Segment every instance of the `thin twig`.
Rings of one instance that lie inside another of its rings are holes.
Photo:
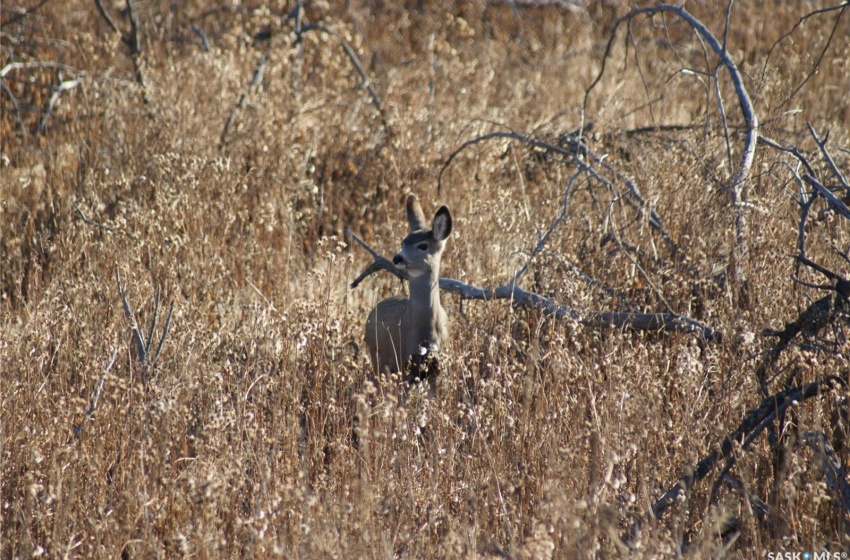
[[[78,439],[82,432],[85,423],[91,419],[96,411],[99,399],[105,380],[106,373],[108,373],[114,364],[117,356],[117,349],[113,349],[112,354],[104,370],[104,373],[100,376],[95,389],[92,395],[89,408],[82,421],[73,427],[73,439]]]
[[[192,23],[191,28],[201,40],[202,48],[205,52],[211,52],[211,46],[205,34],[201,28],[194,23]]]
[[[546,232],[539,238],[538,243],[531,252],[526,262],[515,274],[510,283],[512,285],[517,283],[522,275],[526,272],[533,260],[543,249],[548,239],[558,226],[563,222],[566,217],[569,197],[574,183],[581,173],[581,171],[570,177],[564,192],[561,208],[559,213]]]
[[[52,113],[55,105],[63,92],[68,91],[75,88],[81,84],[83,80],[79,78],[71,80],[61,81],[61,71],[58,71],[60,81],[57,85],[52,87],[52,93],[45,107],[36,129],[35,134],[37,136],[43,132]]]
[[[227,144],[227,137],[230,130],[237,117],[242,110],[249,95],[253,95],[256,90],[261,86],[263,79],[263,74],[268,61],[266,55],[262,55],[258,60],[255,66],[251,81],[246,91],[241,93],[240,97],[234,109],[229,116],[222,131],[219,142],[219,149],[222,150]]]
[[[21,107],[19,102],[7,85],[5,80],[0,77],[0,88],[7,96],[11,102],[14,109],[14,112],[20,135],[24,138],[29,138],[29,131],[23,120],[21,112]]]
[[[147,346],[144,336],[140,328],[134,312],[127,299],[125,291],[120,279],[120,273],[116,268],[116,280],[118,289],[126,316],[131,323],[131,327],[139,361],[144,362],[147,356],[146,352]]]
[[[89,225],[97,227],[106,231],[114,231],[114,229],[99,222],[89,219],[84,213],[80,207],[79,204],[75,202],[75,208],[79,216],[83,222]]]
[[[95,4],[99,13],[104,19],[113,31],[120,36],[122,34],[119,28],[111,16],[108,12],[103,4],[102,0],[95,0]]]
[[[823,139],[819,138],[812,125],[807,122],[806,124],[810,133],[830,168],[845,190],[850,191],[850,185],[847,178],[838,167],[826,147],[829,136],[829,131]]]
[[[758,142],[780,151],[788,153],[794,156],[806,169],[810,175],[815,175],[815,172],[805,156],[794,146],[788,147],[784,146],[773,140],[759,133]]]
[[[169,332],[171,322],[173,314],[174,306],[174,302],[172,301],[169,307],[169,311],[163,330],[163,332],[156,350],[154,354],[153,360],[155,363],[158,359],[162,350],[165,340]]]

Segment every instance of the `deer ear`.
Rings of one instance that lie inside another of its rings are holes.
[[[406,209],[407,217],[409,224],[409,228],[410,232],[420,231],[425,229],[426,225],[426,220],[420,204],[415,195],[411,194],[407,197]]]
[[[438,241],[442,241],[448,238],[452,230],[452,218],[448,208],[446,206],[441,206],[435,215],[432,224],[432,236]]]

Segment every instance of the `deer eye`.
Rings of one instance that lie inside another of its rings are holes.
[[[426,243],[419,243],[421,244],[417,245],[417,248],[422,251],[427,251],[428,249],[428,244]]]

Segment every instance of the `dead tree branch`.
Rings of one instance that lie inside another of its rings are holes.
[[[119,28],[114,20],[109,13],[104,5],[102,0],[95,0],[95,4],[97,9],[99,13],[104,19],[108,25],[117,35],[121,36],[122,34]]]
[[[191,23],[191,28],[193,32],[197,35],[201,41],[201,47],[204,52],[211,52],[211,46],[203,30],[199,26],[194,23]]]
[[[136,81],[142,89],[143,101],[145,105],[150,105],[150,100],[148,96],[147,82],[145,76],[141,32],[138,17],[133,0],[126,0],[126,5],[128,12],[131,26],[130,33],[123,38],[124,42],[129,45],[135,72]]]
[[[560,320],[572,320],[591,327],[603,327],[630,328],[640,331],[657,331],[662,330],[670,332],[698,333],[708,341],[719,341],[723,338],[721,333],[693,319],[672,313],[633,313],[595,312],[584,317],[569,307],[535,293],[527,291],[512,283],[494,288],[482,288],[464,283],[454,279],[440,278],[439,285],[441,290],[459,295],[461,299],[489,301],[499,299],[508,300],[517,305],[539,310],[547,315]],[[352,289],[356,287],[367,277],[380,270],[386,270],[401,279],[407,279],[406,273],[393,265],[391,261],[381,256],[349,229],[348,234],[373,257],[373,262],[351,284]]]
[[[617,171],[601,157],[591,152],[585,147],[577,151],[572,151],[535,138],[514,132],[504,131],[496,131],[467,140],[452,152],[443,164],[438,175],[437,192],[441,194],[443,173],[451,165],[455,158],[467,148],[480,143],[494,139],[512,139],[526,144],[534,148],[541,149],[561,157],[607,187],[614,190],[614,183],[585,161],[579,154],[585,154],[625,184],[629,192],[623,198],[635,207],[654,230],[658,231],[671,247],[676,246],[671,237],[664,227],[660,217],[641,195],[638,188],[632,180]]]
[[[683,492],[688,492],[698,482],[705,478],[713,467],[721,460],[729,457],[738,449],[745,450],[772,422],[774,418],[795,404],[821,394],[825,390],[832,390],[838,388],[847,388],[844,380],[836,376],[829,376],[803,386],[794,387],[765,398],[757,408],[749,412],[735,431],[726,436],[718,449],[714,450],[697,464],[691,473],[683,477],[659,499],[653,505],[651,511],[653,517],[658,518],[674,503]]]
[[[145,105],[150,105],[150,100],[148,96],[147,82],[145,77],[141,29],[138,16],[135,5],[134,0],[125,0],[126,7],[130,22],[130,31],[126,34],[122,33],[119,27],[115,21],[111,16],[101,0],[94,0],[98,12],[113,32],[120,35],[122,42],[129,47],[134,69],[135,80],[142,90],[143,101]]]
[[[111,369],[115,362],[117,354],[117,349],[113,349],[110,359],[105,367],[104,372],[99,378],[91,398],[89,408],[81,422],[73,426],[73,436],[72,440],[78,439],[82,432],[84,426],[93,416],[96,411],[98,403],[105,380],[105,376]]]
[[[803,439],[814,452],[829,489],[833,492],[836,502],[846,514],[850,514],[850,486],[847,482],[847,473],[831,444],[823,433],[818,431],[807,431],[802,434]]]
[[[748,236],[745,212],[744,185],[753,163],[758,135],[758,118],[750,97],[744,85],[741,73],[725,47],[706,26],[682,7],[664,4],[655,6],[634,9],[619,19],[615,23],[604,53],[600,70],[597,76],[584,93],[583,112],[586,112],[590,93],[600,81],[605,72],[607,59],[609,58],[619,26],[625,22],[629,25],[633,19],[640,15],[652,16],[661,13],[669,13],[675,15],[689,24],[700,37],[720,59],[720,65],[726,68],[737,95],[741,112],[746,124],[744,145],[740,163],[728,186],[732,205],[736,213],[736,250],[734,260],[738,281],[746,281],[743,266],[748,257],[747,241]],[[721,105],[721,113],[725,114]],[[723,103],[719,97],[718,102]]]
[[[847,178],[836,164],[826,147],[829,137],[829,132],[828,130],[823,139],[819,138],[812,125],[807,122],[806,124],[809,131],[820,151],[824,159],[827,163],[835,177],[837,178],[840,184],[845,190],[850,191],[850,185]]]
[[[392,137],[392,130],[388,122],[384,108],[380,98],[374,88],[371,81],[354,49],[340,36],[322,24],[316,23],[310,23],[302,26],[302,13],[299,3],[299,7],[296,11],[296,43],[301,43],[303,34],[316,30],[327,34],[336,40],[344,51],[360,80],[360,85],[368,92],[372,103],[379,115],[383,127],[386,133],[388,139]]]
[[[219,150],[223,150],[227,145],[228,135],[232,126],[236,119],[243,109],[247,99],[255,93],[261,86],[263,79],[263,75],[268,60],[266,56],[262,55],[258,60],[255,66],[251,81],[246,91],[241,94],[237,103],[227,120],[221,134],[219,142]]]
[[[30,133],[21,116],[20,104],[6,84],[6,77],[12,72],[18,70],[25,70],[41,68],[51,68],[56,70],[56,81],[51,87],[51,94],[45,104],[38,122],[33,132],[37,136],[44,131],[52,114],[56,104],[63,93],[73,89],[82,84],[86,75],[86,72],[64,64],[51,61],[32,61],[28,62],[11,62],[0,68],[0,88],[9,98],[14,108],[22,135],[26,136]],[[74,77],[70,79],[64,78],[66,72]]]
[[[844,202],[837,197],[814,177],[807,174],[802,176],[802,179],[816,190],[819,195],[826,199],[832,208],[847,219],[850,219],[850,210]]]
[[[57,75],[58,83],[52,87],[52,93],[45,106],[35,132],[36,137],[44,131],[51,116],[55,105],[63,93],[75,88],[81,84],[83,80],[79,78],[68,80],[63,80],[61,70],[58,70]]]
[[[515,285],[531,264],[533,260],[543,249],[547,240],[555,230],[566,219],[569,198],[574,182],[579,176],[581,172],[573,175],[569,180],[563,196],[561,210],[545,233],[539,237],[537,244],[530,254],[526,262],[515,274],[509,285]]]
[[[561,138],[558,143],[565,142],[570,146],[566,148],[536,138],[510,131],[496,131],[467,140],[450,154],[444,163],[438,175],[438,192],[442,191],[442,175],[458,155],[471,146],[493,139],[506,139],[519,141],[534,149],[555,157],[558,162],[575,166],[578,170],[571,176],[565,189],[560,212],[545,234],[540,237],[527,262],[516,273],[513,284],[524,274],[535,256],[541,252],[549,236],[559,226],[566,216],[566,206],[575,182],[583,173],[588,181],[600,184],[609,190],[616,201],[623,201],[636,211],[639,217],[664,239],[671,254],[675,256],[678,251],[677,245],[664,226],[660,216],[643,197],[634,181],[617,170],[599,155],[571,136]],[[639,253],[641,258],[648,258],[658,265],[667,266],[664,262],[655,255],[647,255],[623,239],[622,235],[615,232],[617,226],[613,226],[608,239],[613,240],[629,257],[662,302],[666,305],[668,311],[672,311],[671,306],[666,303],[666,299],[632,253]],[[620,191],[614,183],[624,184],[626,188]]]
[[[127,298],[121,281],[119,273],[116,269],[116,280],[118,289],[125,315],[130,322],[137,358],[141,365],[141,373],[143,385],[147,383],[147,377],[151,369],[159,357],[170,328],[174,307],[173,301],[171,302],[165,324],[158,345],[152,354],[151,350],[158,319],[161,296],[161,289],[157,287],[153,312],[147,338],[141,328],[137,318]]]

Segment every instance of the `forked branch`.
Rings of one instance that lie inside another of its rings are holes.
[[[744,85],[742,75],[726,49],[725,42],[719,41],[707,27],[682,7],[665,4],[654,6],[634,9],[617,21],[612,30],[603,58],[599,74],[586,90],[583,105],[583,112],[586,112],[589,95],[602,78],[619,27],[623,22],[630,24],[632,19],[641,15],[651,16],[661,13],[670,13],[685,21],[715,53],[720,60],[720,65],[726,68],[737,96],[741,112],[745,122],[745,139],[740,163],[728,186],[732,205],[736,213],[736,249],[733,262],[736,266],[738,279],[742,280],[746,278],[742,266],[747,259],[748,250],[746,217],[744,211],[744,183],[749,175],[754,159],[758,136],[758,118],[750,97]],[[725,110],[721,105],[718,109],[725,120]],[[712,77],[717,81],[716,70]],[[718,103],[722,104],[722,100],[718,95]]]
[[[163,330],[156,348],[151,352],[159,314],[159,309],[161,298],[161,288],[157,288],[153,313],[146,337],[128,300],[121,281],[119,273],[116,269],[116,281],[125,314],[130,322],[138,360],[142,366],[142,381],[146,384],[148,371],[158,359],[169,331],[174,309],[173,301],[171,302]]]
[[[741,111],[746,124],[746,133],[744,149],[738,169],[731,182],[733,188],[745,180],[749,173],[753,161],[758,135],[758,119],[751,99],[743,83],[743,78],[737,66],[724,46],[701,21],[697,19],[682,7],[664,4],[654,6],[634,9],[616,22],[613,28],[608,42],[599,73],[586,91],[583,106],[586,111],[589,94],[600,81],[605,71],[605,65],[611,51],[618,27],[623,23],[627,22],[640,15],[646,15],[650,16],[660,13],[670,13],[676,15],[691,26],[717,55],[721,63],[727,70],[737,95]]]
[[[763,399],[759,407],[749,412],[736,430],[725,437],[718,449],[713,450],[696,465],[691,473],[683,477],[659,499],[654,504],[651,511],[656,518],[665,512],[677,499],[682,493],[690,490],[694,484],[702,480],[720,460],[731,457],[736,450],[744,450],[772,423],[773,419],[795,404],[821,394],[824,390],[828,391],[838,388],[846,388],[846,382],[838,376],[829,376],[800,387],[793,387]]]
[[[441,290],[459,295],[462,299],[487,301],[501,299],[508,300],[517,305],[539,310],[555,319],[575,321],[591,327],[605,327],[630,328],[641,331],[661,330],[675,332],[698,333],[708,341],[720,341],[722,337],[721,333],[693,319],[672,313],[632,313],[596,312],[583,316],[571,308],[538,294],[524,290],[513,283],[492,288],[482,288],[449,278],[440,278],[439,285]],[[366,278],[372,274],[381,270],[386,270],[401,279],[407,279],[406,272],[395,267],[390,260],[381,256],[349,229],[348,234],[373,257],[373,262],[351,283],[351,288],[355,288]]]

